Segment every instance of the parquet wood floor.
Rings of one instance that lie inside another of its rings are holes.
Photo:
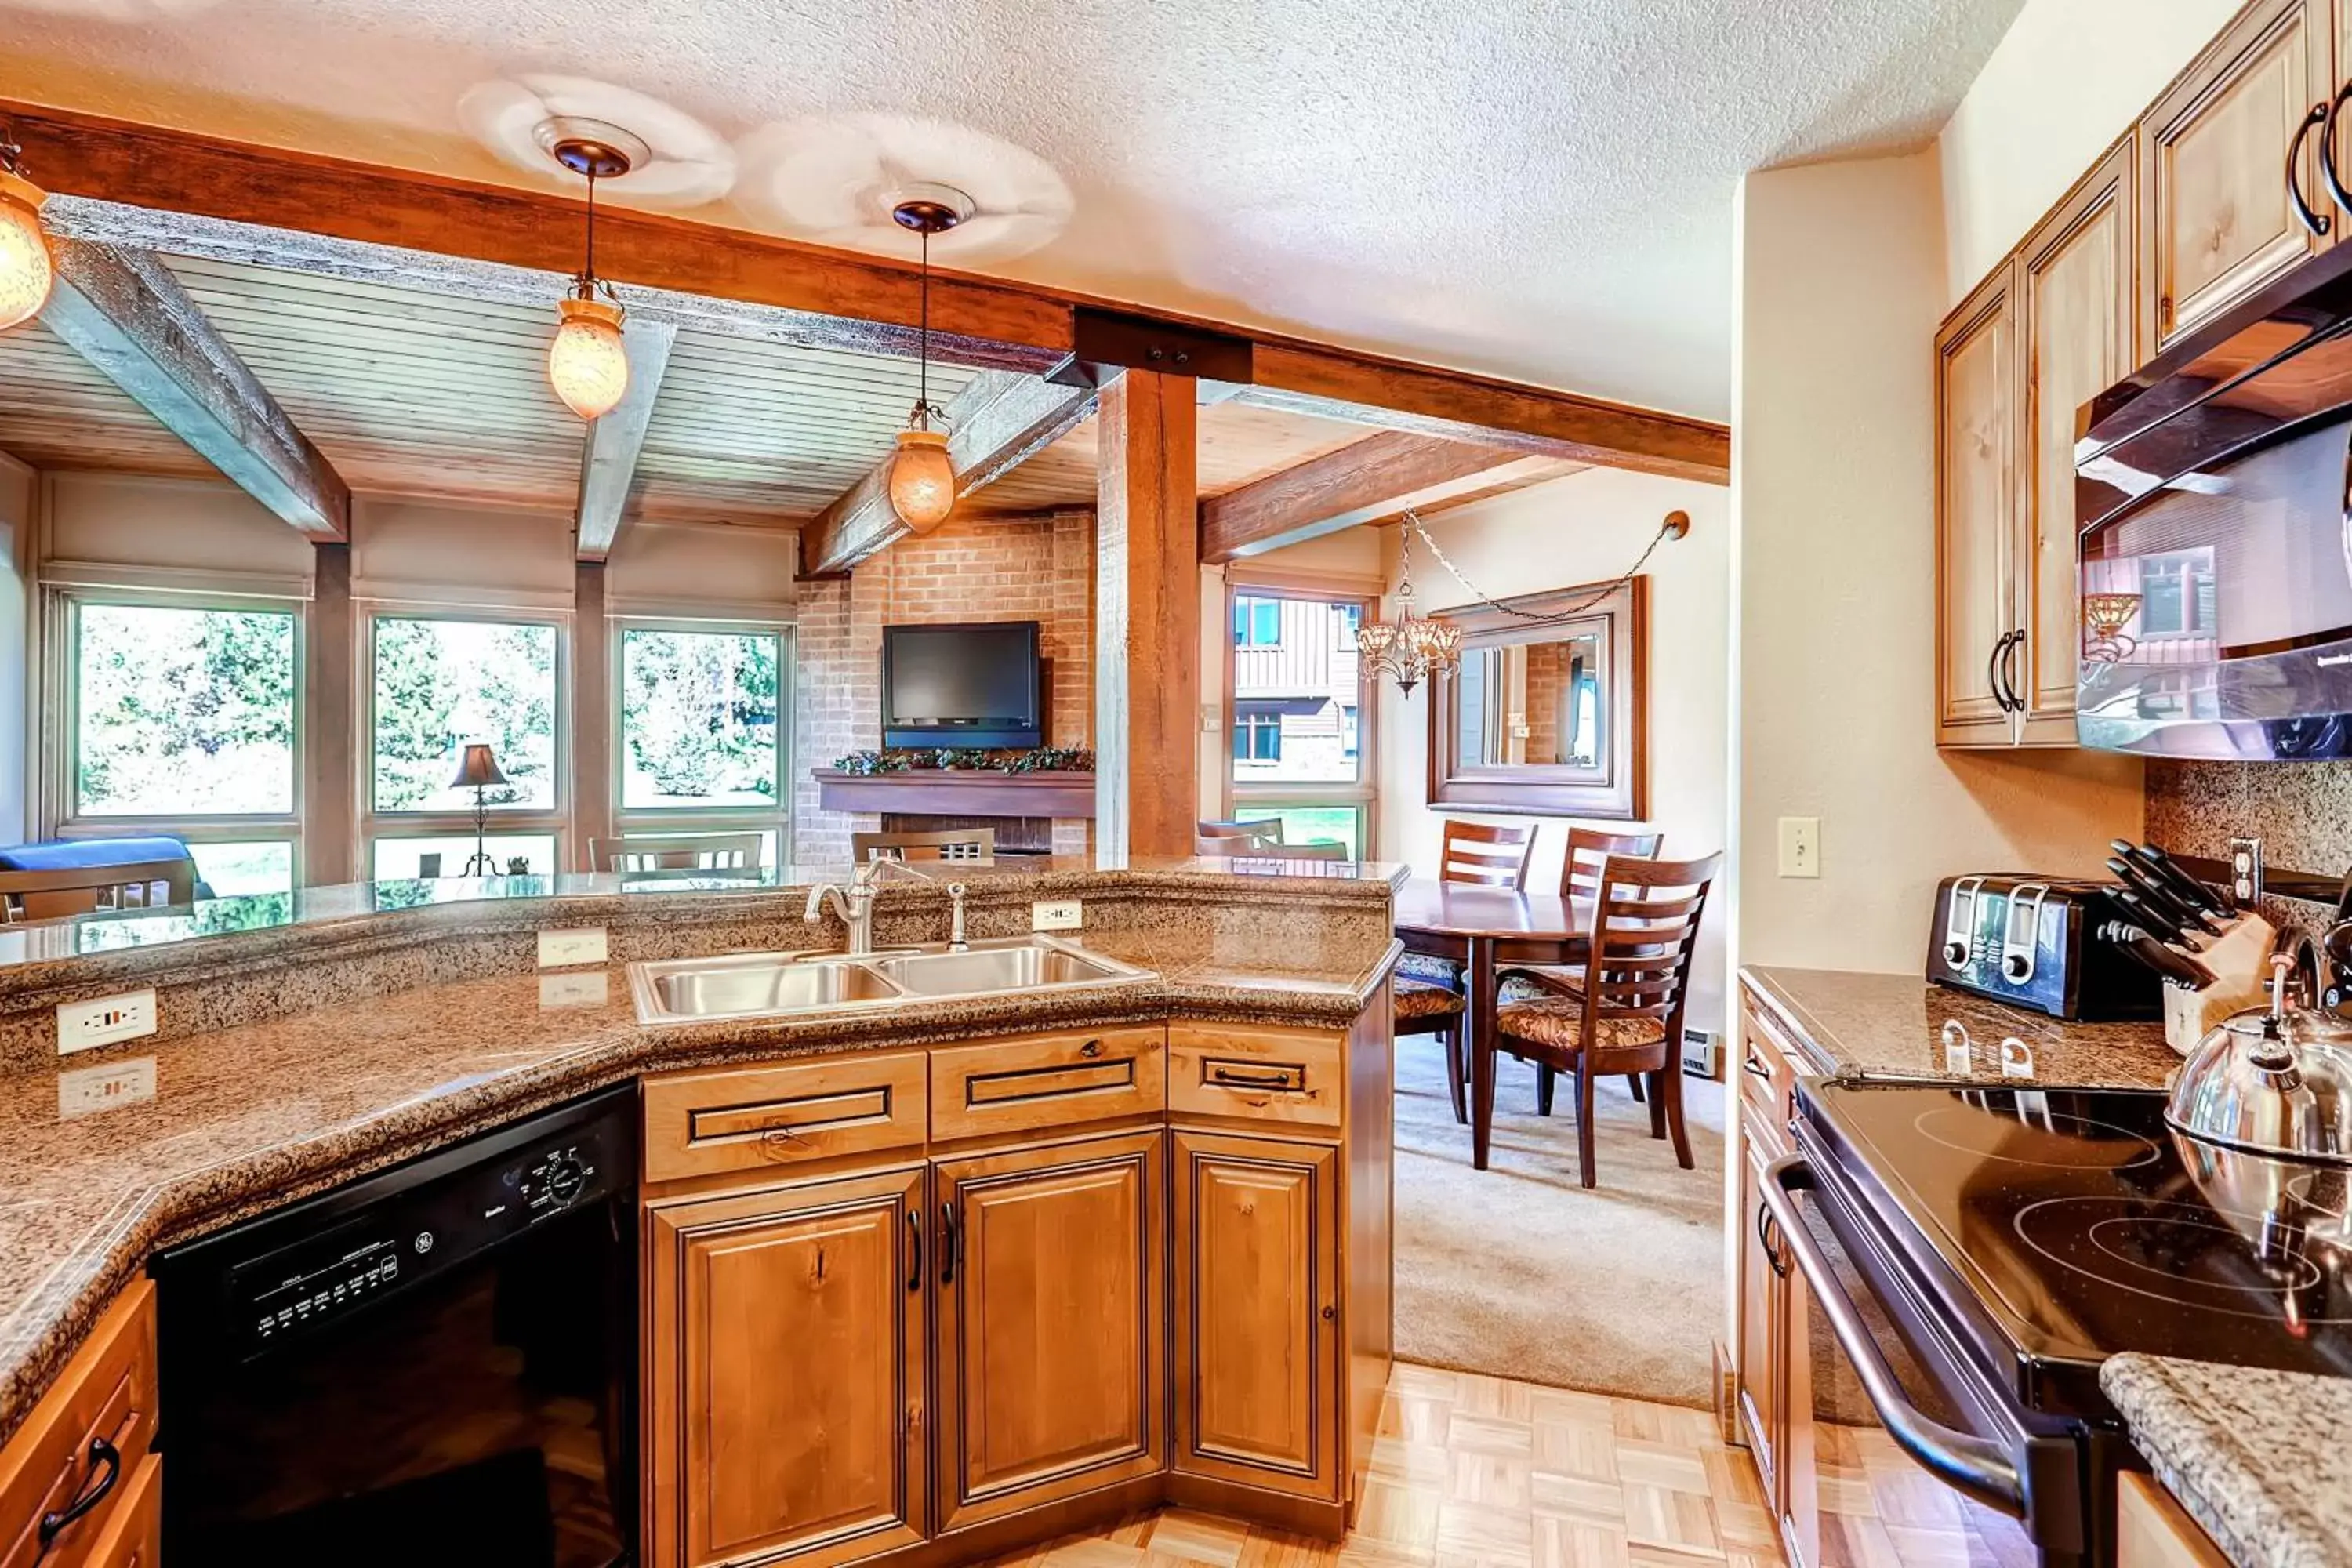
[[[1108,1531],[1062,1539],[1001,1560],[993,1568],[1777,1568],[1784,1562],[1759,1477],[1745,1449],[1725,1446],[1709,1413],[1401,1363],[1391,1378],[1369,1482],[1353,1533],[1339,1543],[1307,1540],[1195,1511],[1171,1509],[1129,1520]],[[1881,1431],[1822,1426],[1819,1436],[1823,1568],[2009,1567],[2015,1559],[1977,1528],[1979,1513],[1900,1454]]]

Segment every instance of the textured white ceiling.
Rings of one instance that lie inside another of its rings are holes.
[[[1068,182],[1076,216],[1051,245],[982,269],[1342,341],[1422,359],[1722,418],[1727,410],[1732,193],[1741,172],[1778,163],[1915,143],[1939,126],[2022,0],[683,0],[585,6],[564,0],[0,0],[0,93],[509,183],[525,178],[463,138],[457,104],[469,86],[519,71],[578,73],[650,93],[734,139],[783,119],[887,110],[953,121],[1037,153]]]

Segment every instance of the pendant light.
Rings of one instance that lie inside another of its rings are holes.
[[[54,260],[39,216],[47,195],[23,175],[20,148],[4,129],[0,129],[0,332],[12,329],[35,317],[46,303],[54,280]]]
[[[581,418],[593,421],[615,407],[626,392],[630,371],[622,330],[626,312],[594,272],[595,195],[597,181],[625,175],[647,154],[643,142],[619,129],[595,121],[559,117],[541,126],[541,139],[556,163],[587,179],[586,257],[571,295],[559,302],[560,324],[548,358],[549,380],[559,397]]]
[[[956,226],[973,208],[963,194],[943,186],[919,186],[904,193],[892,209],[893,220],[921,237],[920,332],[919,357],[919,395],[907,428],[898,435],[887,491],[894,512],[915,534],[929,534],[949,518],[956,499],[956,480],[946,431],[931,427],[935,418],[944,421],[944,412],[930,402],[928,391],[929,298],[928,247],[931,236]]]

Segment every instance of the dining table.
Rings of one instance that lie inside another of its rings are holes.
[[[1488,1167],[1496,1082],[1498,966],[1515,963],[1579,965],[1586,961],[1593,901],[1563,894],[1413,877],[1397,889],[1393,900],[1392,930],[1407,951],[1453,962],[1462,966],[1465,999],[1462,1047],[1468,1066],[1467,1097],[1475,1169]]]

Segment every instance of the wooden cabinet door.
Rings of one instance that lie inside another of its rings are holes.
[[[1337,1201],[1338,1150],[1327,1145],[1179,1132],[1174,1135],[1176,1466],[1181,1471],[1327,1500],[1338,1497],[1339,1444]]]
[[[943,1212],[939,1302],[940,1384],[939,1517],[941,1530],[956,1529],[1162,1468],[1165,1453],[1165,1133],[1157,1130],[1019,1149],[940,1163],[934,1167]]]
[[[1950,318],[1937,340],[1937,738],[1942,744],[2009,744],[2012,734],[1994,668],[2002,640],[2016,625],[2011,616],[2009,564],[2020,492],[2014,466],[2018,414],[2013,269],[2005,266],[1984,283]]]
[[[1738,1386],[1739,1427],[1747,1438],[1768,1499],[1778,1508],[1780,1497],[1780,1452],[1783,1426],[1780,1386],[1784,1369],[1779,1337],[1783,1291],[1764,1241],[1762,1191],[1763,1171],[1780,1151],[1752,1111],[1743,1114],[1743,1155],[1740,1188],[1740,1231],[1735,1238],[1738,1259],[1739,1363]]]
[[[919,1266],[926,1176],[920,1167],[647,1206],[647,1558],[653,1568],[780,1563],[830,1565],[919,1542],[926,1532],[926,1269]]]
[[[2307,110],[2331,97],[2335,23],[2329,0],[2263,0],[2247,7],[2148,111],[2139,128],[2141,170],[2144,342],[2151,354],[2332,241],[2308,234],[2294,214],[2286,184],[2285,154]],[[2330,209],[2313,161],[2316,147],[2306,147],[2301,164],[2304,195],[2318,212]]]
[[[2078,658],[2082,641],[2077,589],[2074,447],[2080,407],[2136,368],[2133,298],[2133,172],[2129,141],[2113,148],[2091,174],[2024,244],[2019,264],[2026,374],[2023,460],[2027,484],[2012,590],[2026,639],[2013,660],[2018,695],[2027,703],[2023,737],[2032,742],[2074,744]]]

